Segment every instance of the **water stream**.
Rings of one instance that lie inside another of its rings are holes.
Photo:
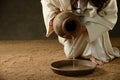
[[[72,56],[73,60],[73,69],[75,69],[75,53],[73,52],[75,47],[74,44],[75,40],[74,42],[75,39],[73,35],[72,38],[72,49],[73,55],[72,53],[73,58]]]

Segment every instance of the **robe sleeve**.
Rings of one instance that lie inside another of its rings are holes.
[[[58,3],[54,4],[56,2],[52,3],[54,2],[50,0],[41,0],[42,8],[44,21],[47,32],[46,33],[46,37],[50,37],[49,36],[53,31],[52,25],[51,27],[49,24],[50,20],[51,20],[56,16],[59,11],[59,7],[58,9],[59,5]]]
[[[93,7],[89,2],[88,7],[90,11],[89,12],[89,16],[86,16],[84,17],[85,25],[87,29],[89,37],[89,41],[91,42],[95,40],[105,32],[111,30],[112,30],[115,25],[117,21],[117,15],[118,9],[117,8],[117,4],[116,0],[110,0],[110,1],[107,6],[103,9],[102,8],[102,12],[101,10],[98,15],[97,10],[95,7]]]

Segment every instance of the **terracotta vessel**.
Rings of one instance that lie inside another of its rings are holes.
[[[63,12],[59,13],[54,19],[53,22],[53,27],[55,31],[56,34],[62,37],[66,36],[64,35],[71,36],[71,37],[68,38],[70,38],[73,36],[76,37],[80,34],[81,25],[80,20],[78,16],[71,12]]]

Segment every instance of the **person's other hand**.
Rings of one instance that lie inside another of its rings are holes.
[[[81,29],[81,34],[87,33],[87,30],[85,26],[84,25]]]
[[[54,17],[51,21],[50,19],[49,26],[52,27],[53,30],[53,23]]]

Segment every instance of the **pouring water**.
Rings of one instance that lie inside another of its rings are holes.
[[[75,69],[75,54],[74,52],[72,56],[73,56],[72,60],[73,58],[73,69]],[[73,51],[75,47],[74,45],[74,41],[75,39],[73,35],[72,37],[72,41],[73,43],[71,47],[72,47],[72,51]]]

